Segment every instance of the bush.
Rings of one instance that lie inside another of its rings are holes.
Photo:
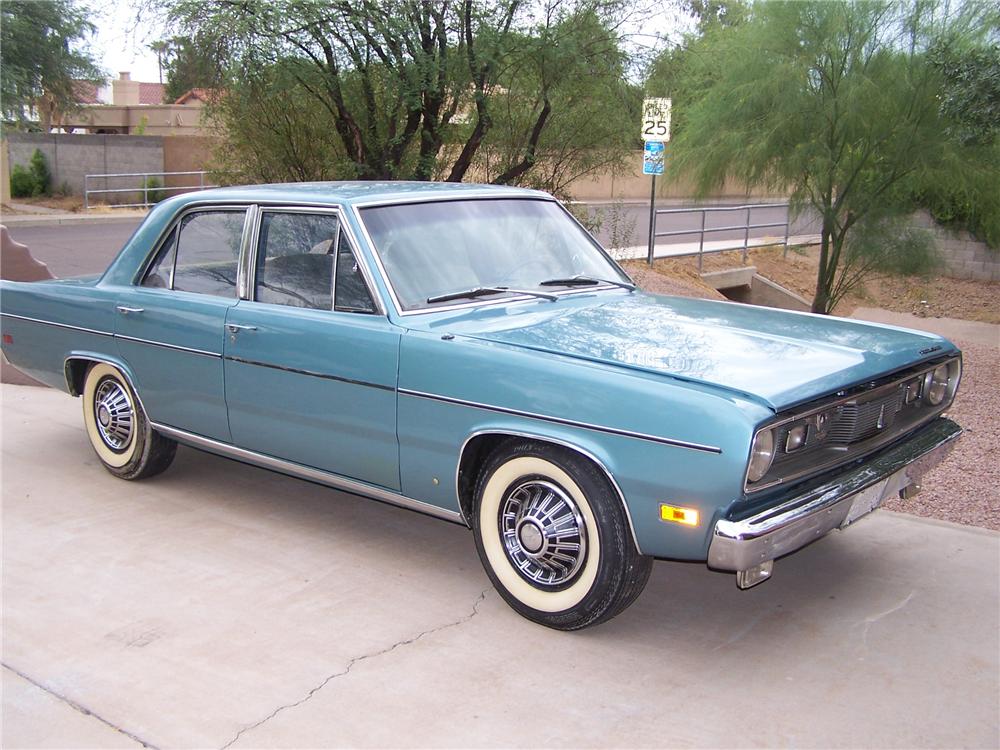
[[[50,195],[51,191],[51,173],[48,166],[46,156],[37,148],[30,159],[30,171],[35,183],[33,195]]]
[[[11,174],[11,195],[18,198],[33,197],[44,195],[50,195],[51,181],[51,175],[46,158],[40,150],[36,149],[32,155],[27,169],[20,165],[14,165]]]
[[[159,188],[163,188],[163,183],[159,178],[153,177],[145,177],[143,183],[145,189],[144,193],[149,204],[155,204],[163,200],[167,197],[167,192]]]
[[[20,165],[14,165],[11,173],[10,180],[11,195],[15,198],[22,198],[34,196],[35,184],[35,180],[33,176],[27,169]]]

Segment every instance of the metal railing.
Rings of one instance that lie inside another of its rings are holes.
[[[165,195],[155,196],[171,192],[197,191],[217,187],[205,182],[207,171],[183,171],[179,172],[148,172],[138,173],[92,174],[84,175],[84,210],[92,209],[91,196],[102,194],[142,194],[142,203],[115,203],[101,204],[116,208],[147,208],[166,197]],[[197,176],[197,181],[191,184],[168,186],[164,184],[156,185],[150,185],[151,178],[158,178],[163,184],[166,177]],[[135,187],[107,188],[108,181],[123,178],[141,178],[141,182]],[[90,180],[105,179],[105,187],[100,189],[90,189]],[[151,193],[156,199],[150,202]]]
[[[655,211],[656,216],[671,214],[701,213],[701,228],[656,232],[654,223],[653,238],[670,237],[699,234],[699,246],[697,252],[677,253],[677,256],[698,254],[698,272],[702,271],[705,240],[705,234],[724,232],[743,231],[743,243],[721,248],[713,248],[712,252],[742,249],[742,260],[745,265],[750,244],[750,230],[784,227],[783,247],[787,254],[789,232],[788,203],[776,203],[750,204],[738,206],[709,206],[667,209],[659,209]],[[744,223],[717,227],[705,226],[708,213],[722,213],[724,212],[745,212]],[[785,220],[781,222],[751,223],[751,212],[756,209],[773,209],[776,208],[785,208]]]

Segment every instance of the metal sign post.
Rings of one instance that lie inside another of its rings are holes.
[[[664,143],[659,141],[647,141],[644,146],[643,165],[643,173],[651,175],[651,189],[650,212],[648,246],[647,261],[649,265],[653,265],[655,238],[655,200],[656,176],[663,173],[664,165]]]
[[[671,100],[667,98],[644,99],[643,108],[643,118],[640,137],[645,141],[643,159],[643,174],[651,175],[651,193],[647,262],[651,266],[654,260],[655,232],[656,217],[655,205],[656,176],[664,173],[665,142],[670,140]]]

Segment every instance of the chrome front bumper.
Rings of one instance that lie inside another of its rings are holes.
[[[797,550],[833,530],[844,527],[876,508],[887,498],[898,496],[900,492],[919,483],[923,474],[943,460],[953,447],[962,430],[957,424],[940,416],[904,442],[866,459],[860,464],[817,486],[743,520],[718,520],[708,553],[708,567],[729,571],[746,571]]]

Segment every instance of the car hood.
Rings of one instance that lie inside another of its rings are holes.
[[[635,369],[718,386],[745,394],[778,411],[956,349],[943,338],[922,332],[828,316],[822,316],[733,303],[632,293],[605,292],[560,298],[556,303],[541,302],[487,307],[434,319],[429,327],[462,336]]]

